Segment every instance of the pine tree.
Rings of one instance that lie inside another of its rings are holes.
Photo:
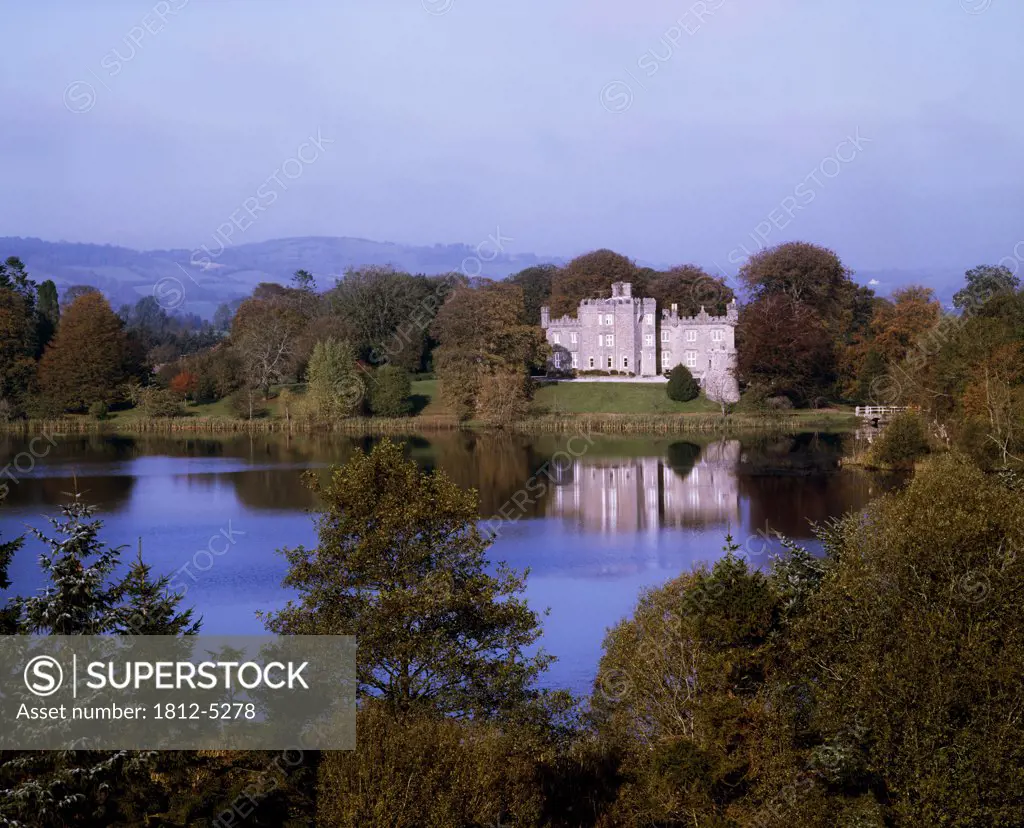
[[[23,538],[16,538],[10,541],[0,541],[0,591],[6,591],[11,585],[8,574],[8,570],[13,556],[21,547],[23,543]],[[0,635],[8,635],[16,633],[17,610],[11,606],[2,606],[0,610]]]
[[[49,582],[37,596],[16,599],[15,603],[19,610],[21,632],[26,634],[97,635],[112,632],[118,619],[119,586],[111,580],[120,558],[120,548],[104,547],[97,537],[103,522],[93,519],[94,508],[82,502],[81,493],[76,493],[70,503],[62,507],[60,517],[50,519],[55,535],[51,537],[34,528],[31,533],[49,548],[40,555],[40,565]]]
[[[52,535],[33,529],[33,534],[48,547],[39,560],[48,582],[39,595],[12,601],[12,631],[28,634],[88,635],[101,634],[186,635],[197,633],[200,622],[192,620],[192,610],[179,611],[180,596],[169,591],[169,577],[154,578],[140,556],[124,579],[115,578],[122,548],[104,546],[98,537],[103,522],[94,518],[95,510],[76,493],[59,517],[50,519]],[[125,751],[9,751],[0,756],[0,826],[93,826],[149,824],[147,816],[167,805],[174,783],[182,780],[193,757],[181,752]],[[6,566],[21,540],[0,544],[0,588],[7,588]]]
[[[191,608],[181,612],[177,609],[182,597],[170,591],[170,576],[166,575],[153,579],[150,566],[143,561],[140,538],[138,556],[127,575],[120,585],[122,604],[118,611],[118,619],[115,626],[115,633],[126,635],[193,635],[198,633],[202,620],[193,620],[194,612]]]

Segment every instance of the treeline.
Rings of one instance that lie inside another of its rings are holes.
[[[1017,825],[1024,803],[1023,639],[1018,621],[1024,593],[1024,480],[1011,474],[987,475],[962,454],[933,458],[905,489],[879,498],[864,511],[817,527],[825,554],[817,558],[791,542],[764,572],[748,566],[743,545],[727,537],[724,557],[642,595],[633,615],[609,630],[592,693],[584,700],[536,687],[551,658],[537,647],[542,617],[522,599],[526,576],[486,559],[492,538],[477,526],[476,494],[458,487],[443,472],[424,473],[391,442],[308,481],[322,504],[317,547],[282,550],[290,566],[284,584],[296,596],[283,610],[262,615],[268,630],[280,634],[355,634],[358,645],[358,748],[350,753],[21,751],[0,754],[0,821],[10,825],[61,826],[458,826],[771,826],[897,828],[925,825]],[[36,598],[11,600],[2,616],[6,631],[73,634],[86,632],[192,634],[199,625],[140,560],[122,580],[115,575],[118,553],[99,542],[100,523],[76,500],[55,523],[42,559],[46,585]],[[10,586],[3,574],[18,541],[0,546],[0,586]]]
[[[417,411],[410,390],[410,377],[436,375],[447,412],[457,417],[501,424],[524,418],[532,395],[531,374],[545,370],[550,350],[539,327],[541,305],[550,304],[552,315],[574,314],[581,299],[610,296],[613,282],[632,281],[636,295],[654,297],[663,308],[677,305],[681,314],[723,313],[735,294],[725,281],[691,264],[656,272],[610,250],[597,250],[561,266],[535,266],[500,281],[451,275],[431,277],[373,267],[350,271],[331,288],[319,292],[312,275],[300,269],[289,286],[264,283],[236,307],[220,307],[213,325],[164,311],[151,296],[115,314],[98,292],[76,288],[58,306],[51,281],[36,286],[14,259],[0,273],[0,417],[93,410],[100,417],[108,407],[138,405],[153,417],[182,414],[182,405],[228,399],[236,417],[262,417],[282,386],[308,386],[306,397],[289,391],[276,407],[280,416],[325,421],[352,416],[404,416]],[[905,286],[886,299],[853,281],[852,273],[832,250],[795,241],[753,254],[738,272],[744,300],[738,331],[738,376],[746,409],[762,410],[844,403],[918,406],[942,439],[961,442],[977,453],[1007,459],[1021,446],[1023,299],[1018,278],[1003,266],[982,266],[969,271],[951,312],[945,312],[929,287]]]

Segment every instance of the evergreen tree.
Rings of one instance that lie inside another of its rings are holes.
[[[53,280],[45,280],[37,287],[37,341],[38,355],[41,355],[42,351],[54,336],[58,327],[60,315],[58,293]]]
[[[290,601],[280,612],[260,614],[269,629],[276,634],[321,634],[356,635],[359,639],[357,667],[360,694],[379,697],[399,717],[422,710],[457,716],[493,716],[523,709],[537,695],[531,684],[551,659],[542,653],[527,654],[541,633],[537,616],[522,598],[526,577],[500,564],[492,575],[485,554],[491,542],[477,527],[478,503],[475,492],[462,490],[442,472],[426,473],[404,458],[399,444],[384,440],[368,454],[358,451],[346,465],[332,469],[325,483],[311,475],[309,484],[326,506],[318,521],[319,543],[316,549],[297,548],[283,550],[290,566],[283,585],[299,592],[298,602]]]
[[[168,591],[169,577],[152,578],[150,567],[140,557],[123,580],[115,579],[121,549],[103,546],[98,536],[103,522],[94,519],[94,511],[77,493],[71,503],[62,508],[60,517],[51,519],[53,536],[33,529],[33,534],[48,547],[39,560],[48,582],[39,595],[12,601],[16,631],[26,634],[92,635],[97,634],[186,635],[198,632],[199,622],[192,621],[192,610],[178,611],[180,597]],[[148,816],[167,806],[175,783],[182,783],[194,757],[181,752],[68,750],[64,751],[9,751],[0,756],[0,826],[96,826],[149,824]],[[7,588],[6,566],[21,541],[0,544],[0,588]]]
[[[684,364],[678,364],[669,372],[666,392],[669,398],[675,401],[682,402],[692,401],[698,397],[700,392],[700,387],[690,371]]]
[[[412,413],[411,381],[408,372],[400,367],[385,365],[375,371],[370,388],[370,407],[374,416],[383,417],[405,417]]]
[[[8,570],[13,556],[21,547],[23,543],[23,538],[16,538],[10,541],[0,540],[0,592],[8,590],[11,584],[8,574]],[[16,633],[17,629],[16,623],[17,615],[16,609],[11,606],[0,606],[0,635],[8,635]]]
[[[117,623],[120,586],[111,580],[120,558],[120,549],[103,546],[98,537],[102,522],[93,518],[94,508],[84,503],[79,492],[70,503],[62,507],[60,517],[49,519],[55,534],[51,537],[34,528],[31,533],[49,549],[40,554],[40,565],[48,582],[39,595],[14,600],[19,612],[19,626],[24,634],[97,635],[111,632]]]
[[[182,598],[170,590],[171,576],[165,575],[153,579],[151,567],[143,561],[140,539],[138,556],[119,588],[122,600],[115,628],[115,633],[127,635],[193,635],[199,632],[202,620],[193,620],[194,612],[191,608],[184,611],[177,609]]]

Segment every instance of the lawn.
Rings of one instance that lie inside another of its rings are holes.
[[[718,412],[721,408],[703,397],[684,403],[676,402],[668,399],[665,383],[562,382],[538,384],[530,413],[541,414],[592,413],[627,414],[677,414]]]

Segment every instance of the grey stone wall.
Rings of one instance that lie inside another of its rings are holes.
[[[542,308],[541,324],[553,349],[552,363],[556,369],[584,371],[591,370],[649,377],[666,373],[679,363],[686,364],[712,399],[737,400],[735,329],[739,318],[735,301],[731,303],[725,316],[711,316],[704,309],[695,317],[679,317],[675,307],[663,309],[659,320],[655,299],[633,297],[631,283],[614,283],[611,297],[606,299],[585,299],[579,305],[576,318],[566,316],[551,320],[548,308]]]

